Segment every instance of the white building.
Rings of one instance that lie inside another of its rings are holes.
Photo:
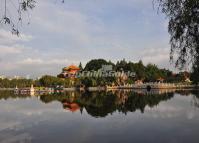
[[[102,65],[101,71],[105,72],[109,71],[112,71],[113,69],[112,65]]]

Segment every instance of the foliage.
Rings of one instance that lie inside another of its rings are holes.
[[[126,84],[125,83],[131,84],[135,82],[137,80],[142,80],[145,82],[154,82],[158,81],[159,78],[163,78],[165,83],[166,82],[175,83],[180,82],[184,82],[186,77],[190,78],[190,74],[185,72],[180,72],[182,73],[175,74],[171,71],[166,69],[159,69],[157,65],[151,64],[146,65],[146,67],[140,60],[138,63],[128,62],[124,60],[120,61],[119,61],[115,64],[110,61],[108,63],[106,60],[100,59],[98,60],[92,60],[87,63],[85,69],[90,69],[94,68],[96,70],[100,69],[103,64],[109,64],[113,65],[113,70],[119,71],[123,70],[126,71],[135,72],[137,76],[133,77],[128,77],[128,79],[123,82],[118,82],[118,78],[116,77],[91,77],[69,78],[65,78],[52,76],[48,75],[44,75],[43,77],[38,80],[24,79],[11,79],[13,80],[5,79],[0,79],[0,88],[13,88],[17,86],[20,87],[30,87],[32,83],[33,85],[39,87],[43,86],[46,87],[53,87],[59,85],[65,87],[81,87],[79,86],[83,85],[86,87],[102,86],[115,84],[114,85]],[[192,74],[191,78],[194,79],[194,78],[198,78],[197,75]]]
[[[48,75],[43,76],[41,79],[40,78],[38,82],[39,86],[49,87],[53,87],[58,85],[66,87],[71,87],[78,86],[80,83],[81,82],[77,79],[65,79],[52,76]]]
[[[114,83],[115,81],[115,79],[111,77],[105,77],[107,78],[103,77],[85,77],[80,79],[82,84],[86,86],[87,87],[103,86],[107,85],[111,85],[113,81]]]
[[[15,9],[16,7],[16,16],[15,16],[17,20],[11,19],[13,18],[11,14],[10,13],[8,6],[8,0],[5,0],[3,4],[4,4],[4,12],[3,17],[0,21],[0,23],[6,24],[6,25],[10,26],[10,27],[12,34],[14,34],[18,36],[19,36],[20,32],[19,31],[19,24],[22,24],[22,14],[24,17],[24,13],[29,14],[29,10],[32,10],[36,5],[36,1],[34,0],[18,0],[18,2],[9,1],[14,7]],[[13,21],[18,21],[16,22]]]
[[[0,79],[0,88],[15,88],[16,86],[19,87],[30,87],[32,83],[33,85],[34,81],[30,79],[14,79],[10,80],[6,78],[7,79]]]
[[[101,59],[94,59],[90,61],[86,64],[86,65],[84,69],[84,70],[88,71],[92,71],[92,70],[96,71],[100,69],[101,69],[102,65],[111,65],[109,64],[114,65],[113,63],[109,62],[105,61],[107,60]]]
[[[120,61],[117,61],[115,68],[117,71],[124,70],[125,71],[130,70],[128,66],[128,64],[126,60],[124,59]]]
[[[149,64],[147,65],[145,71],[146,69],[146,79],[144,80],[149,81],[155,82],[155,80],[156,82],[158,78],[162,77],[163,79],[163,75],[160,69],[159,70],[157,66],[152,64]]]
[[[17,94],[13,94],[13,91],[8,91],[10,90],[1,91],[0,89],[0,100],[4,99],[5,100],[12,99],[25,98],[29,98],[29,95],[26,95],[22,94],[24,95],[19,94],[15,95]]]
[[[137,62],[139,63],[131,63],[133,62],[129,63],[130,67],[130,70],[135,72],[136,74],[136,79],[145,79],[146,76],[145,75],[146,67],[144,66],[142,61]]]
[[[198,68],[194,66],[193,69],[194,67],[193,73],[191,75],[191,79],[194,83],[195,84],[199,84],[199,68]]]
[[[157,95],[151,94],[153,95],[142,95],[142,96],[136,93],[131,92],[117,91],[115,93],[111,92],[88,92],[82,93],[74,92],[74,94],[70,93],[71,92],[63,93],[64,94],[59,96],[47,95],[41,96],[41,100],[45,103],[49,103],[53,101],[58,101],[62,103],[74,103],[78,104],[80,108],[84,108],[88,114],[89,114],[94,117],[104,117],[115,112],[116,111],[126,114],[128,112],[134,112],[139,109],[142,114],[147,106],[152,107],[156,106],[162,101],[168,100],[172,98],[173,98],[173,93]]]
[[[169,23],[168,30],[170,34],[171,38],[170,37],[171,49],[171,60],[174,60],[175,56],[173,55],[177,55],[176,64],[177,67],[182,68],[187,64],[193,63],[193,69],[194,73],[193,76],[197,78],[193,78],[195,82],[199,82],[199,51],[199,0],[155,0],[158,2],[162,12],[163,14],[164,12],[169,19]]]
[[[83,69],[81,61],[78,67],[80,68],[80,70],[84,70]]]
[[[94,69],[96,70],[100,69],[103,64],[109,64],[113,65],[113,70],[118,71],[126,71],[135,72],[137,76],[133,77],[129,77],[126,83],[133,83],[137,80],[142,80],[145,82],[155,82],[159,80],[160,78],[164,79],[164,82],[172,82],[170,83],[184,82],[186,77],[183,72],[176,74],[175,74],[171,71],[167,69],[162,69],[158,68],[158,66],[153,64],[149,64],[145,66],[142,61],[136,62],[138,63],[128,62],[124,59],[120,61],[116,61],[118,62],[115,64],[110,61],[108,63],[106,60],[100,59],[94,59],[96,60],[92,60],[87,63],[85,69],[93,70]],[[117,86],[117,78],[105,78],[89,77],[86,78],[82,78],[81,81],[85,86],[93,86],[106,85],[110,85],[114,82]]]

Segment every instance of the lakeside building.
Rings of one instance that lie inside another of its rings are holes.
[[[80,71],[80,68],[74,65],[69,65],[71,66],[65,67],[61,70],[63,71],[58,75],[58,77],[63,78],[76,78],[76,74]]]
[[[112,71],[113,69],[112,65],[102,65],[102,69],[101,67],[100,71],[105,72]]]

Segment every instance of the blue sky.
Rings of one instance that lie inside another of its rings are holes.
[[[72,64],[79,64],[80,60],[84,64],[91,59],[98,58],[103,58],[109,60],[116,61],[124,58],[128,61],[132,61],[136,62],[142,59],[145,64],[150,63],[156,64],[162,68],[168,68],[174,70],[173,65],[170,65],[169,60],[169,52],[170,48],[169,43],[169,36],[167,30],[167,20],[163,14],[157,13],[157,9],[153,8],[152,0],[65,0],[64,4],[60,3],[59,0],[39,0],[35,9],[30,12],[30,25],[25,24],[28,22],[26,15],[21,30],[22,32],[20,37],[13,36],[5,25],[0,24],[0,75],[7,75],[11,76],[16,75],[36,77],[45,74],[50,74],[55,75],[59,73],[62,67]],[[10,3],[10,15],[14,16],[16,12],[14,7]],[[0,14],[2,14],[3,9],[1,5]]]

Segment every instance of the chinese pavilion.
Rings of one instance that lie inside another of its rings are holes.
[[[58,77],[63,78],[75,78],[77,73],[80,71],[80,68],[74,65],[69,65],[71,66],[65,67],[63,68],[62,73],[58,75]]]

